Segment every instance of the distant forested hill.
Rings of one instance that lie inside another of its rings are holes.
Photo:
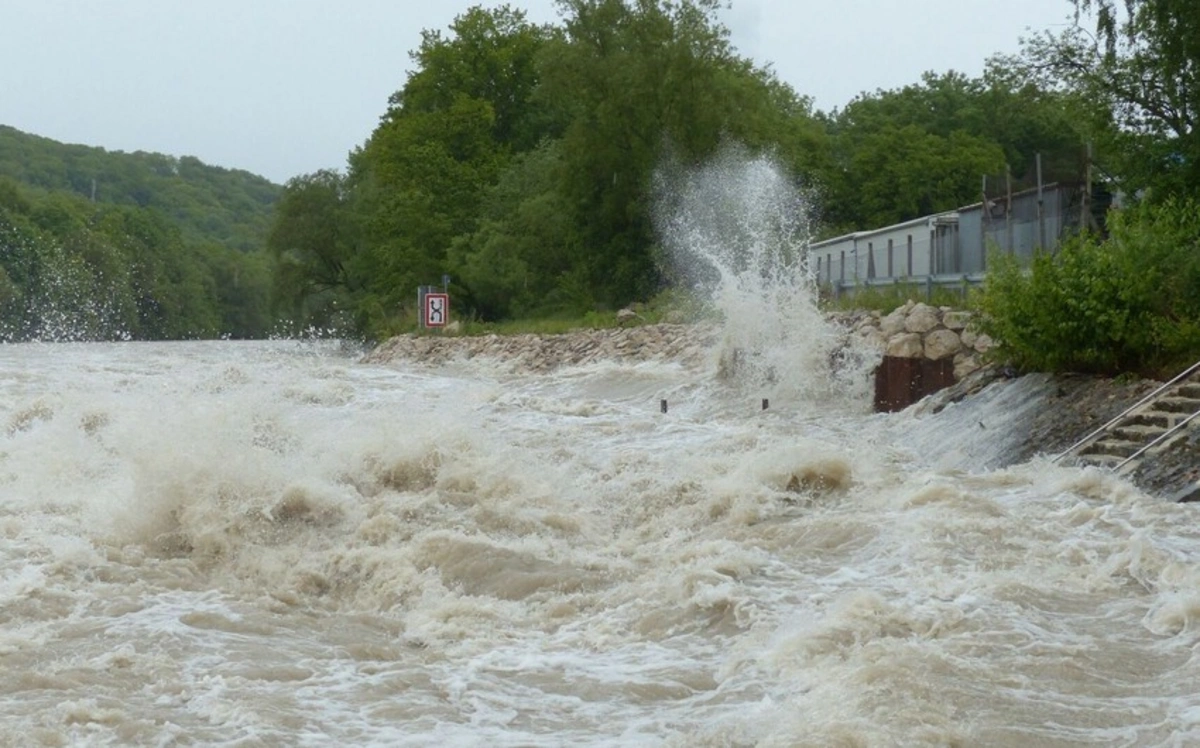
[[[0,125],[0,175],[34,190],[70,192],[97,203],[134,206],[158,210],[178,226],[186,243],[213,243],[244,251],[260,250],[264,246],[274,206],[282,191],[282,187],[249,172],[210,166],[191,156],[179,158],[156,153],[107,151],[103,148],[65,144]]]
[[[91,147],[66,145],[0,125],[0,342],[43,340],[166,339],[227,337],[252,338],[270,335],[277,322],[270,308],[275,261],[265,250],[266,236],[282,188],[248,172],[208,166],[195,159],[140,152],[129,154]]]

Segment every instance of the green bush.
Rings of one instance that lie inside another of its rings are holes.
[[[1114,211],[1109,218],[1110,236],[1104,240],[1086,233],[1067,239],[1056,254],[1040,254],[1024,269],[1013,256],[998,253],[989,258],[989,274],[982,293],[975,298],[982,330],[1000,342],[1000,353],[1018,367],[1027,370],[1116,374],[1125,371],[1157,376],[1182,367],[1200,357],[1200,205],[1189,199]]]

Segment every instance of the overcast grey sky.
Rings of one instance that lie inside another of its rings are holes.
[[[446,28],[456,15],[473,5],[501,5],[485,0],[0,0],[0,123],[57,140],[127,151],[142,150],[197,157],[207,163],[252,171],[278,182],[323,168],[344,168],[348,152],[367,138],[385,109],[388,95],[402,87],[422,28]],[[825,110],[843,106],[858,93],[918,83],[922,72],[956,70],[975,76],[992,53],[1017,51],[1019,38],[1033,31],[1064,28],[1073,11],[1069,0],[735,0],[723,17],[741,54],[773,66],[779,77]],[[510,0],[536,22],[557,22],[554,0]]]

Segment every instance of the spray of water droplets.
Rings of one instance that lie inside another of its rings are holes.
[[[796,182],[771,155],[753,154],[741,146],[727,146],[708,162],[691,167],[672,162],[659,169],[655,178],[655,221],[676,278],[704,296],[720,313],[724,328],[720,370],[724,379],[738,385],[785,397],[814,401],[836,396],[865,403],[866,373],[875,362],[873,355],[850,342],[819,310],[816,282],[805,261],[805,251],[812,234],[811,202]]]

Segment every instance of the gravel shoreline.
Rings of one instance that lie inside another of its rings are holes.
[[[576,331],[552,335],[537,334],[464,336],[405,335],[394,337],[375,348],[362,359],[363,363],[386,364],[398,361],[417,361],[437,367],[481,357],[496,362],[514,372],[545,373],[561,367],[607,360],[634,362],[655,360],[676,362],[687,368],[698,368],[712,362],[713,352],[721,337],[721,327],[711,324],[657,324],[632,327]],[[1030,396],[1038,399],[1025,422],[1012,426],[1025,431],[1006,457],[1006,464],[1019,464],[1039,455],[1055,455],[1126,409],[1160,383],[1149,380],[1131,381],[1094,376],[1029,374],[1039,379]],[[1147,462],[1127,477],[1144,492],[1170,500],[1184,498],[1200,479],[1200,433],[1195,433]],[[915,413],[933,418],[952,403],[963,403],[985,388],[1011,386],[1017,379],[1005,375],[1004,368],[991,365],[969,375],[954,386],[930,396],[910,407]]]

